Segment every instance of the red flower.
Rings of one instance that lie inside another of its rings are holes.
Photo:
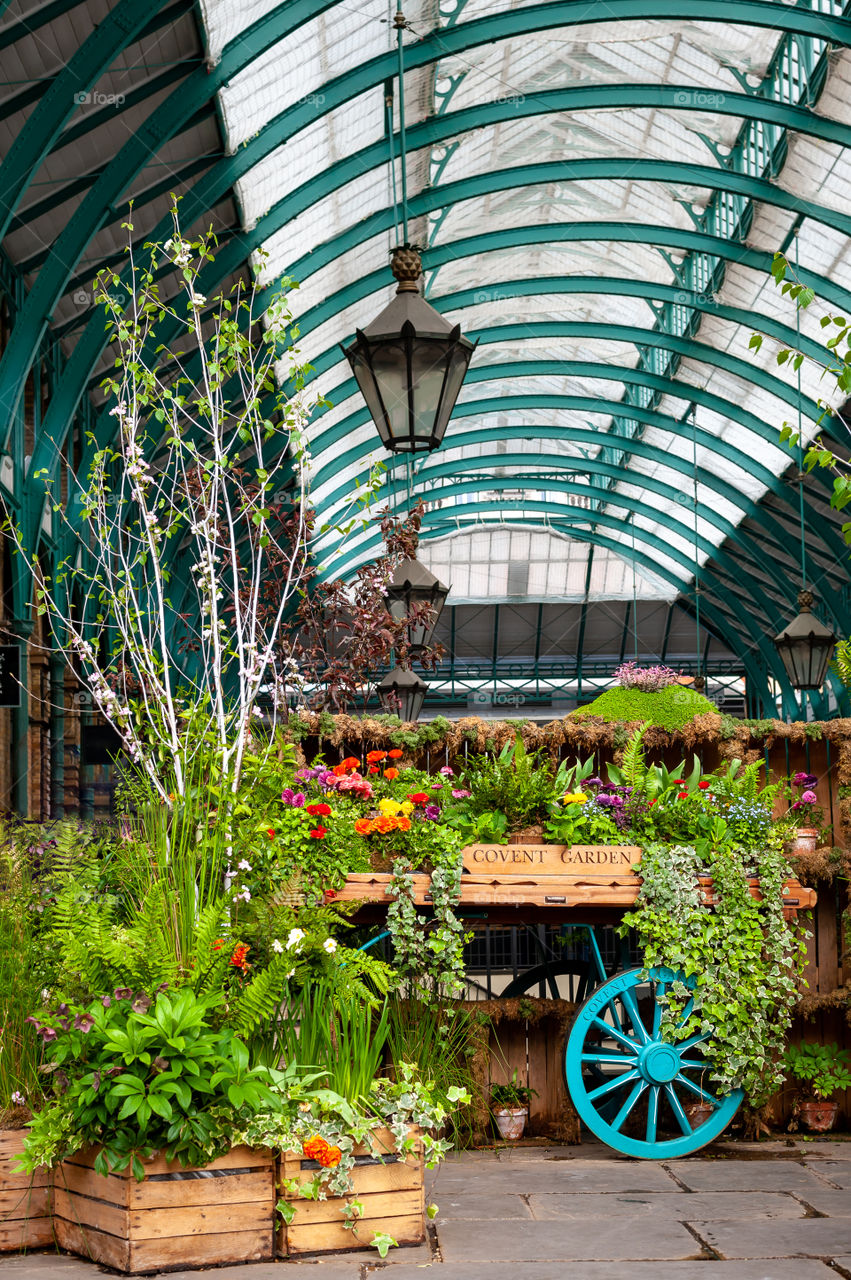
[[[678,793],[677,798],[688,798],[689,792],[687,791],[682,791]]]
[[[672,785],[681,785],[679,786],[685,785],[685,779],[679,778],[672,780]]]
[[[391,749],[387,754],[388,758],[393,759],[400,759],[403,755],[403,751],[400,749]]]
[[[368,774],[376,774],[380,772],[379,768],[374,765],[370,765],[368,769]]]
[[[328,829],[320,825],[316,828],[310,831],[311,838],[318,839],[324,839]]]
[[[707,790],[711,785],[709,780],[702,780],[698,782],[698,788],[702,790]]]
[[[649,803],[648,807],[652,807],[657,803],[658,797],[653,799],[649,802]]]
[[[330,806],[325,803],[317,803],[306,806],[306,812],[312,816],[326,816],[330,815],[332,811]]]
[[[267,829],[267,834],[270,839],[274,839],[275,835],[275,830],[271,828]]]
[[[217,952],[222,949],[223,943],[223,939],[219,939],[214,942],[213,946],[213,950]]]
[[[384,760],[388,753],[378,750],[367,752],[366,759],[367,763],[375,763]]]
[[[427,803],[430,798],[426,793],[420,792],[407,795],[408,800],[417,805],[421,805]]]
[[[246,944],[240,944],[235,949],[231,957],[230,964],[244,972],[250,967],[246,959],[247,953],[250,949],[250,946]]]
[[[387,768],[384,775],[386,779],[391,781],[398,777],[399,773],[398,769],[394,768]]]
[[[326,903],[332,901],[338,897],[338,892],[332,889],[327,889],[324,895]]]

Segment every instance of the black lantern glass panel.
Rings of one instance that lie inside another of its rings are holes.
[[[440,446],[476,345],[462,336],[458,325],[452,326],[420,296],[417,281],[422,270],[417,252],[407,247],[394,251],[393,272],[400,283],[395,298],[365,330],[357,330],[355,342],[343,349],[385,448],[391,451],[412,453],[432,451]]]
[[[836,635],[811,613],[814,596],[808,591],[801,591],[798,596],[799,614],[774,640],[792,686],[798,690],[817,690],[823,686],[836,641]]]
[[[377,686],[376,691],[382,707],[386,712],[398,715],[404,722],[416,722],[421,711],[428,686],[411,671],[397,667],[382,678]]]
[[[415,558],[401,562],[394,571],[387,591],[386,602],[388,611],[394,620],[403,621],[416,607],[429,606],[430,612],[427,618],[408,626],[408,642],[414,650],[424,649],[430,643],[450,589],[445,586]]]

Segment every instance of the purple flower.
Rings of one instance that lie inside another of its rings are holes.
[[[584,786],[591,786],[602,787],[605,785],[603,781],[600,777],[595,776],[587,780]]]
[[[112,1001],[111,997],[107,994],[102,997],[101,1003],[104,1008],[110,1008]]]
[[[298,770],[294,776],[296,780],[303,781],[310,781],[316,779],[326,771],[323,765],[322,767],[304,767]]]
[[[817,801],[817,796],[815,792],[808,789],[803,792],[800,798],[802,804],[815,804]]]
[[[57,1039],[58,1032],[53,1028],[44,1026],[40,1030],[44,1045]]]
[[[440,809],[438,805],[434,804],[425,805],[424,814],[426,818],[432,821],[436,821],[440,816]]]
[[[132,989],[125,987],[118,987],[113,992],[115,999],[119,1000],[127,1000],[131,999],[133,994]]]
[[[449,778],[454,777],[454,770],[449,766],[445,764],[439,771],[442,776]]]
[[[328,788],[336,788],[341,779],[331,771],[327,770],[318,775],[318,780],[323,787]]]
[[[624,807],[624,800],[622,796],[615,794],[602,794],[597,796],[597,804],[603,807],[620,808]]]
[[[464,789],[452,789],[452,795],[454,799],[464,799],[469,797],[473,794],[471,791]]]
[[[76,1016],[74,1022],[74,1028],[83,1032],[83,1034],[87,1034],[94,1025],[94,1018],[88,1013],[83,1013]]]
[[[292,807],[299,808],[304,807],[306,799],[304,792],[295,793],[291,788],[285,788],[280,797],[284,803]]]
[[[795,773],[792,780],[795,785],[810,788],[815,786],[818,780],[817,776],[809,773],[799,771]]]

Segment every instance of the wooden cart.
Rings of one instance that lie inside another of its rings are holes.
[[[673,1041],[665,1036],[661,1021],[669,990],[683,976],[666,969],[629,968],[611,975],[605,970],[593,926],[616,923],[635,904],[641,881],[637,868],[641,849],[632,846],[480,845],[465,849],[459,915],[484,916],[491,925],[550,923],[588,929],[591,974],[583,987],[583,1001],[565,1041],[564,1058],[566,1086],[579,1117],[595,1135],[624,1155],[658,1159],[691,1154],[721,1134],[740,1107],[742,1091],[718,1092],[700,1048],[710,1035],[695,1023],[695,1031]],[[372,873],[349,876],[339,898],[362,903],[356,917],[362,922],[382,922],[390,897],[391,875]],[[791,879],[784,886],[784,914],[789,918],[816,905],[816,892]],[[544,977],[558,978],[558,966],[545,976],[539,966],[514,982],[505,994],[517,995],[536,987]],[[427,909],[432,898],[429,875],[414,875],[412,888],[417,905]],[[702,880],[704,902],[713,903],[712,879]],[[687,1003],[681,1025],[688,1024],[694,1001]],[[757,878],[750,887],[756,901],[762,897]],[[698,982],[690,977],[685,984],[695,990]]]

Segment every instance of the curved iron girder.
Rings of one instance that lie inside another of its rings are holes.
[[[530,453],[512,454],[499,454],[499,467],[545,468],[566,473],[603,475],[613,479],[628,479],[621,468],[598,460]],[[759,581],[743,564],[734,562],[721,546],[701,537],[698,541],[711,560],[739,580],[743,573],[747,589],[753,598],[762,600],[765,611],[778,630],[782,629],[783,619],[779,607],[765,596]],[[687,543],[694,541],[693,524],[686,524],[677,513],[685,514],[679,502],[683,495],[681,490],[656,478],[642,475],[636,478],[636,486],[665,499],[670,505],[662,510],[662,522]],[[492,460],[474,457],[426,467],[414,479],[421,496],[427,492],[432,499],[440,499],[442,489],[432,492],[430,486],[436,481],[470,471],[483,472]],[[717,528],[725,538],[733,542],[756,564],[760,559],[759,549],[751,536],[707,504],[700,509],[702,519]],[[530,490],[555,488],[563,492],[601,499],[600,489],[572,482],[562,490],[561,485],[539,478],[532,472],[525,477],[511,477]],[[781,597],[795,604],[798,587],[783,567],[770,558],[765,565],[766,576]],[[834,608],[832,612],[843,632],[851,634],[851,612]],[[349,494],[347,486],[329,496],[329,505]],[[503,477],[488,482],[497,490],[503,488]],[[641,514],[654,512],[654,507],[643,506]],[[587,511],[589,522],[593,524],[595,512]],[[605,493],[606,505],[614,490]]]
[[[43,94],[0,165],[0,241],[4,237],[16,208],[29,183],[59,137],[65,124],[77,109],[76,94],[88,91],[109,67],[120,52],[133,42],[150,21],[152,13],[166,7],[167,0],[154,0],[154,4],[140,5],[137,0],[121,0],[95,28]]]
[[[106,169],[59,237],[29,299],[27,314],[22,314],[0,366],[0,404],[11,413],[16,407],[38,342],[66,279],[103,217],[102,211],[125,189],[161,144],[225,82],[273,44],[334,4],[334,0],[293,0],[279,5],[240,34],[225,48],[220,63],[204,78],[195,72],[155,112]],[[406,50],[406,66],[409,71],[460,51],[517,34],[559,26],[615,20],[616,14],[671,17],[665,0],[593,0],[578,12],[574,0],[563,1],[477,19],[428,35]],[[322,92],[287,114],[296,131],[331,109],[348,98],[394,74],[396,53],[384,54],[322,86]],[[231,186],[239,174],[226,167],[237,165],[242,173],[262,156],[253,154],[261,143],[269,151],[275,146],[268,126],[187,193],[182,211],[188,224],[216,202],[215,183]],[[751,25],[777,27],[777,8],[770,0],[683,0],[677,15],[682,20],[693,9],[702,21],[729,22],[734,15]],[[784,29],[842,45],[851,44],[851,21],[795,8],[784,10]],[[150,240],[161,239],[169,229],[165,221],[151,233]],[[354,81],[365,74],[368,82],[358,87]],[[766,183],[766,194],[776,194],[777,189]]]
[[[589,404],[597,405],[597,412],[616,412],[620,402],[601,398],[590,401],[588,397],[544,394],[522,396],[459,402],[453,412],[453,419],[481,416],[490,412],[524,411],[532,408],[576,410],[589,413]],[[702,447],[714,450],[753,475],[788,506],[793,504],[781,478],[739,448],[699,428],[696,437]],[[693,400],[723,415],[728,414],[763,438],[776,444],[776,435],[758,419],[726,401],[720,401],[702,389],[658,378],[667,394],[687,401]],[[353,414],[310,444],[314,454],[320,441],[323,450],[337,444],[356,428],[371,421],[365,408]],[[825,530],[822,515],[805,500],[805,521],[809,535],[835,546],[834,557],[848,553],[838,534]],[[681,436],[683,423],[657,412],[636,408],[633,416],[648,424]],[[603,365],[584,365],[578,367],[582,375],[594,379],[620,380],[621,373]],[[820,476],[816,481],[826,492],[832,488],[830,480]],[[371,452],[365,440],[361,446],[364,454]],[[751,513],[756,520],[760,518],[757,513]],[[446,442],[451,446],[451,435]]]
[[[685,568],[689,574],[685,580],[678,580],[651,559],[644,561],[651,571],[672,581],[686,594],[693,564],[681,553],[670,547],[656,535],[638,526],[634,528],[636,543],[645,545],[652,551],[660,552]],[[767,668],[776,678],[787,698],[793,696],[785,671],[775,649],[749,613],[738,617],[739,624],[744,623],[753,640],[752,648],[760,652]],[[350,554],[334,560],[325,574],[320,574],[320,578],[344,576],[349,570],[366,561],[380,540],[379,532],[372,530]],[[558,513],[560,519],[573,523],[591,524],[592,518],[587,512],[567,507]],[[599,517],[593,517],[594,523],[619,531],[623,529],[624,521],[616,516],[601,513]],[[446,497],[456,497],[466,493],[473,493],[483,486],[475,484],[454,486],[451,492],[444,491]],[[701,571],[702,583],[711,583],[722,594],[727,590],[704,565]],[[741,635],[733,643],[725,626],[725,638],[731,649],[746,661],[741,645]],[[540,510],[543,515],[553,510],[549,504],[531,502],[523,505],[526,511]],[[618,506],[640,511],[643,505],[619,495]],[[615,550],[625,558],[631,558],[631,544],[615,543]],[[643,509],[655,519],[656,513],[652,507]],[[479,504],[470,504],[470,515]],[[585,540],[597,542],[597,538],[592,535]],[[490,509],[490,504],[480,504],[485,510]],[[712,614],[717,617],[718,610],[712,607]],[[424,524],[428,522],[429,513],[425,513]],[[516,487],[507,482],[505,488]]]
[[[741,510],[744,518],[750,518],[763,529],[767,548],[775,553],[785,551],[789,541],[787,529],[763,506],[744,496],[735,486],[703,468],[697,468],[698,482]],[[526,430],[521,426],[477,429],[455,435],[445,443],[440,456],[469,445],[524,438],[563,440],[566,430],[556,427],[530,427]],[[680,474],[691,483],[694,472],[690,461],[637,437],[618,442],[622,451],[653,461],[669,471]],[[317,487],[363,456],[357,447],[339,456],[315,474],[314,483]],[[677,421],[653,411],[642,409],[642,420],[647,424],[676,434]],[[571,442],[596,447],[600,442],[600,434],[594,430],[571,427],[568,434]],[[553,454],[550,459],[557,465],[577,465],[583,471],[590,460]],[[834,561],[841,576],[847,576],[847,550],[836,533],[836,545],[843,548],[842,557],[835,556]],[[702,431],[697,435],[702,447],[709,447],[715,438]],[[714,513],[705,504],[698,509],[703,518],[710,519]],[[790,517],[797,517],[797,498],[794,504],[790,501]],[[679,504],[684,491],[674,489],[674,500]],[[640,485],[646,477],[637,475],[629,481]],[[429,479],[430,471],[426,466],[423,471],[424,480]],[[778,562],[782,574],[787,569],[781,558]],[[763,558],[757,550],[753,557],[757,563]],[[594,402],[589,398],[585,403],[590,412]],[[618,474],[627,480],[631,477],[622,470]],[[506,455],[500,454],[498,458],[501,466]],[[489,458],[481,458],[482,465],[487,465]],[[791,585],[786,593],[792,598]]]

